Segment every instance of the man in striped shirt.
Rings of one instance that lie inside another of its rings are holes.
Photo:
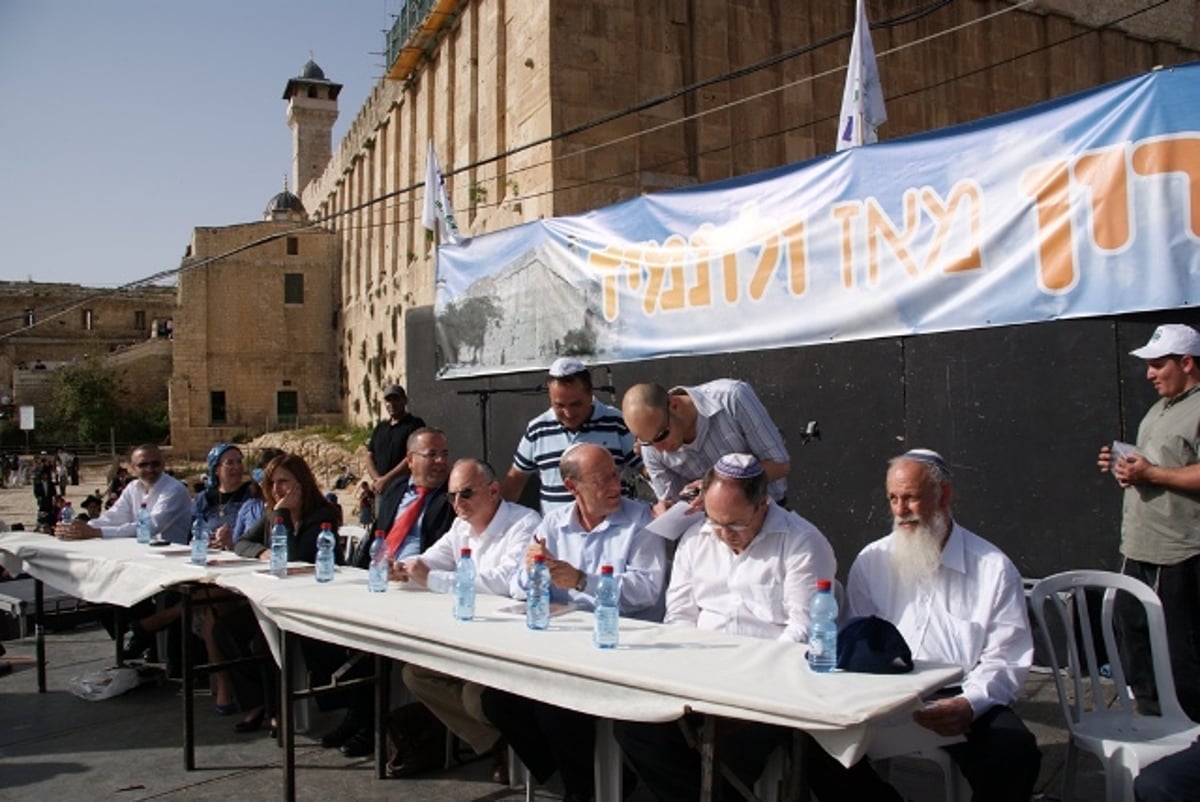
[[[567,448],[578,443],[592,443],[602,446],[610,452],[619,470],[640,468],[641,460],[633,448],[633,439],[618,410],[594,398],[590,371],[580,360],[562,356],[551,365],[547,385],[551,408],[530,421],[520,442],[502,486],[502,495],[508,501],[518,501],[531,474],[538,473],[540,481],[540,502],[543,515],[574,500],[565,486],[559,468],[560,457]]]

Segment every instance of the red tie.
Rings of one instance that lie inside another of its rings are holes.
[[[408,504],[400,510],[386,538],[387,554],[395,555],[422,512],[425,498],[430,491],[428,487],[413,485],[416,495]]]

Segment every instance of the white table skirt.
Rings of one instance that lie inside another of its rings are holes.
[[[810,672],[801,646],[622,618],[620,646],[614,650],[600,650],[591,645],[592,616],[578,611],[553,618],[548,631],[529,631],[521,614],[502,610],[514,601],[480,594],[474,622],[453,621],[450,596],[392,586],[387,594],[368,593],[365,570],[340,567],[333,583],[318,584],[311,574],[278,579],[263,574],[261,561],[242,561],[229,554],[214,554],[215,565],[192,566],[185,555],[169,556],[129,539],[63,542],[39,533],[0,533],[0,559],[11,572],[23,568],[48,585],[88,600],[128,606],[180,582],[209,582],[238,591],[251,602],[269,636],[274,628],[414,663],[452,675],[605,718],[667,722],[693,711],[807,730],[831,754],[849,766],[868,750],[875,723],[882,717],[918,706],[920,696],[961,679],[960,668],[919,663],[912,673],[897,675]],[[279,638],[267,637],[274,648]]]

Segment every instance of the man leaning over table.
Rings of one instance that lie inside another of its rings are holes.
[[[963,736],[965,741],[944,747],[970,784],[975,802],[1029,800],[1042,759],[1034,737],[1010,706],[1015,701],[1032,662],[1033,647],[1021,578],[1015,566],[1000,549],[959,525],[951,516],[952,486],[949,465],[937,452],[916,448],[891,460],[886,477],[887,496],[895,524],[891,534],[864,547],[850,570],[847,594],[851,616],[875,615],[892,622],[903,635],[915,659],[960,665],[965,673],[961,686],[938,694],[912,716],[916,724],[943,736]],[[849,771],[819,750],[809,750],[813,789],[819,794],[824,786],[832,792],[820,798],[900,800],[900,796],[862,761]]]
[[[164,472],[164,460],[159,448],[151,443],[136,447],[131,455],[131,464],[136,472],[136,480],[127,484],[116,502],[96,519],[87,521],[77,520],[56,525],[54,532],[59,539],[68,540],[131,537],[136,537],[136,514],[144,501],[150,514],[152,532],[173,543],[184,544],[188,543],[191,517],[191,499],[186,487],[183,483]]]
[[[447,533],[421,555],[402,564],[402,577],[411,585],[443,594],[454,591],[455,570],[462,548],[470,547],[477,571],[476,588],[478,593],[506,596],[528,543],[542,518],[537,512],[501,498],[501,487],[492,468],[480,459],[466,458],[456,462],[450,474],[447,494],[458,516]],[[493,780],[507,785],[507,749],[500,733],[483,714],[480,701],[484,686],[409,663],[403,667],[404,682],[410,691],[478,755],[493,754]],[[392,777],[405,777],[442,766],[442,743],[414,737],[396,747],[402,754],[393,762]]]
[[[576,444],[565,451],[560,463],[564,484],[575,501],[546,515],[525,552],[524,563],[511,584],[514,598],[525,599],[534,554],[543,554],[551,576],[551,603],[569,603],[583,610],[592,610],[602,564],[612,565],[620,587],[620,614],[656,620],[661,609],[661,597],[665,574],[665,541],[644,529],[651,519],[648,506],[621,495],[620,473],[609,450],[596,444]],[[550,685],[541,699],[529,699],[489,687],[482,695],[482,711],[506,739],[539,782],[545,782],[558,770],[565,788],[564,800],[591,800],[594,788],[593,764],[595,717],[554,705],[554,688]]]
[[[703,476],[702,488],[706,517],[681,536],[666,597],[666,623],[759,638],[804,643],[808,639],[809,604],[819,579],[835,577],[837,560],[826,538],[807,520],[778,506],[768,495],[768,477],[760,460],[749,454],[731,454],[723,457]],[[625,754],[657,799],[667,802],[691,802],[700,797],[700,756],[686,741],[679,722],[655,723],[617,722],[614,733]],[[788,729],[765,724],[722,720],[718,725],[720,758],[748,787],[753,785],[774,748],[791,737]]]

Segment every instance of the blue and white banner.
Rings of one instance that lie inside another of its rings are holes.
[[[802,163],[695,188],[644,196],[582,215],[537,221],[440,248],[435,306],[441,378],[541,369],[562,354],[608,364],[671,355],[737,352],[1192,306],[1200,296],[1200,64],[1162,70],[1023,110],[932,133],[851,149]]]

